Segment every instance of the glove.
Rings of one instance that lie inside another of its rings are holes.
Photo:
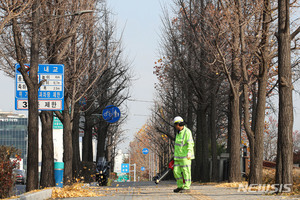
[[[191,152],[188,152],[187,154],[187,158],[189,161],[192,157],[192,156]]]

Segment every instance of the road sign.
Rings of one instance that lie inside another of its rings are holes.
[[[117,182],[126,182],[130,179],[129,178],[128,174],[120,173],[118,173],[118,177]]]
[[[79,105],[81,106],[85,106],[87,103],[87,98],[86,97],[82,97],[79,101]]]
[[[127,163],[122,163],[121,166],[121,172],[124,173],[129,173],[129,164]]]
[[[60,64],[38,64],[38,82],[44,81],[42,85],[38,90],[39,110],[64,110],[64,65]],[[27,87],[23,78],[19,70],[20,66],[19,64],[15,64],[15,78],[16,82],[15,95],[15,110],[28,110],[28,94]],[[27,63],[26,66],[28,68],[31,66]]]
[[[107,106],[104,110],[103,108],[102,115],[102,116],[104,120],[110,123],[114,123],[118,121],[120,119],[121,113],[118,107],[117,107],[113,105],[111,105]]]
[[[149,153],[149,150],[146,148],[145,147],[142,151],[142,153],[146,155],[147,154]]]
[[[53,129],[63,129],[63,125],[60,120],[56,117],[54,117],[53,122]]]
[[[145,167],[141,167],[141,171],[145,171]]]

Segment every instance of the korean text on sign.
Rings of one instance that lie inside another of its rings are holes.
[[[39,64],[38,69],[38,81],[43,83],[38,92],[39,106],[39,110],[63,110],[64,103],[64,65],[60,64]],[[20,65],[16,63],[15,67],[16,71],[16,91],[15,104],[16,110],[24,110],[28,109],[28,94],[27,87],[23,78],[23,77],[19,71]],[[30,68],[30,65],[26,64],[26,68]]]

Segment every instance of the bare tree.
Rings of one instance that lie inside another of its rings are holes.
[[[37,79],[38,66],[39,62],[39,32],[40,0],[34,0],[32,7],[32,22],[31,43],[30,66],[30,72],[29,77],[24,65],[24,60],[22,59],[26,55],[22,55],[21,50],[21,34],[15,18],[13,19],[13,23],[15,39],[16,50],[18,59],[18,63],[22,66],[20,70],[28,89],[28,146],[28,152],[27,165],[27,181],[26,190],[28,191],[33,190],[38,188],[38,89],[40,86]]]
[[[10,24],[12,19],[15,18],[16,18],[21,15],[25,12],[29,10],[31,8],[33,1],[34,0],[30,0],[20,1],[14,0],[12,1],[1,1],[0,4],[0,19],[1,17],[0,26],[0,33],[1,35],[4,28],[4,27]],[[9,71],[6,72],[10,73]]]
[[[300,26],[296,31],[291,34],[290,31],[290,2],[286,0],[278,1],[278,31],[277,35],[278,41],[278,71],[279,79],[278,77],[279,85],[279,106],[278,129],[278,137],[276,175],[276,183],[281,184],[290,184],[289,186],[292,191],[293,177],[292,173],[293,159],[293,139],[292,135],[293,125],[293,106],[292,93],[293,87],[292,83],[291,62],[291,40],[300,32]]]
[[[73,63],[67,62],[67,57],[72,50],[73,52],[77,49],[69,48],[76,37],[76,33],[79,32],[78,29],[83,21],[81,15],[88,12],[86,12],[94,9],[93,4],[94,1],[71,1],[72,3],[68,1],[62,2],[44,2],[42,9],[43,9],[43,20],[42,24],[43,44],[42,48],[45,50],[43,56],[45,60],[52,64],[63,63],[65,64],[65,90],[64,107],[65,109],[62,114],[59,112],[55,112],[64,125],[64,132],[63,136],[64,146],[64,155],[63,157],[65,169],[64,184],[70,184],[73,177],[72,174],[72,156],[73,152],[72,147],[72,122],[74,114],[74,103],[76,103],[72,95],[72,88],[76,87],[77,80],[74,76],[75,73],[69,72],[77,68],[76,61]],[[41,113],[41,117],[49,115],[51,111],[44,111]],[[50,121],[42,121],[42,123],[51,123],[51,119]],[[49,136],[53,132],[49,132],[44,134]],[[50,139],[44,142],[53,143]],[[68,111],[71,106],[71,113]],[[89,23],[93,23],[92,19]]]
[[[118,140],[119,142],[121,132],[120,127],[127,115],[122,111],[121,120],[113,124],[106,122],[101,115],[104,108],[109,105],[114,105],[118,107],[123,107],[124,101],[129,98],[128,85],[130,84],[131,78],[128,61],[123,56],[123,49],[121,45],[121,39],[116,39],[115,31],[116,31],[115,23],[111,20],[109,11],[105,6],[100,19],[103,23],[96,27],[94,38],[91,38],[87,45],[89,52],[94,52],[90,58],[93,65],[86,73],[88,80],[85,80],[85,84],[89,85],[85,91],[87,102],[86,110],[83,110],[85,122],[82,153],[83,157],[83,161],[89,162],[93,162],[92,140],[97,138],[97,151],[96,160],[100,157],[106,157],[108,161],[113,161],[115,145]],[[95,38],[99,38],[99,43],[98,45],[94,42]],[[104,66],[101,70],[97,69],[97,66]],[[90,82],[95,82],[92,86]]]
[[[38,114],[38,90],[41,84],[38,81],[37,77],[39,58],[39,52],[40,36],[39,32],[40,2],[39,0],[32,1],[24,1],[26,2],[13,1],[1,2],[1,8],[7,12],[7,17],[1,25],[1,32],[4,27],[9,30],[1,37],[13,36],[13,42],[10,38],[7,42],[9,43],[9,47],[14,47],[15,54],[7,48],[0,52],[5,57],[1,60],[9,64],[10,70],[14,71],[12,61],[15,60],[20,64],[20,68],[18,69],[22,75],[28,90],[28,155],[27,174],[27,183],[26,190],[29,191],[38,188]],[[3,69],[7,74],[12,75],[13,73],[6,68]],[[30,68],[25,68],[25,63],[31,63],[30,64]],[[30,25],[26,24],[29,20],[31,21]],[[28,54],[30,54],[30,62],[28,60]]]

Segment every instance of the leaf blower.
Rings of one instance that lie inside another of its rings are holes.
[[[159,175],[158,175],[153,178],[153,179],[156,184],[160,184],[159,183],[165,176],[167,176],[168,173],[173,170],[174,166],[174,159],[173,159],[169,162],[168,169],[161,173],[163,174]],[[183,178],[183,182],[185,182],[184,180]]]
[[[159,184],[160,181],[172,170],[173,170],[174,166],[174,161],[173,159],[169,162],[168,169],[161,173],[163,174],[159,175],[158,175],[153,178],[155,183],[158,184]]]

